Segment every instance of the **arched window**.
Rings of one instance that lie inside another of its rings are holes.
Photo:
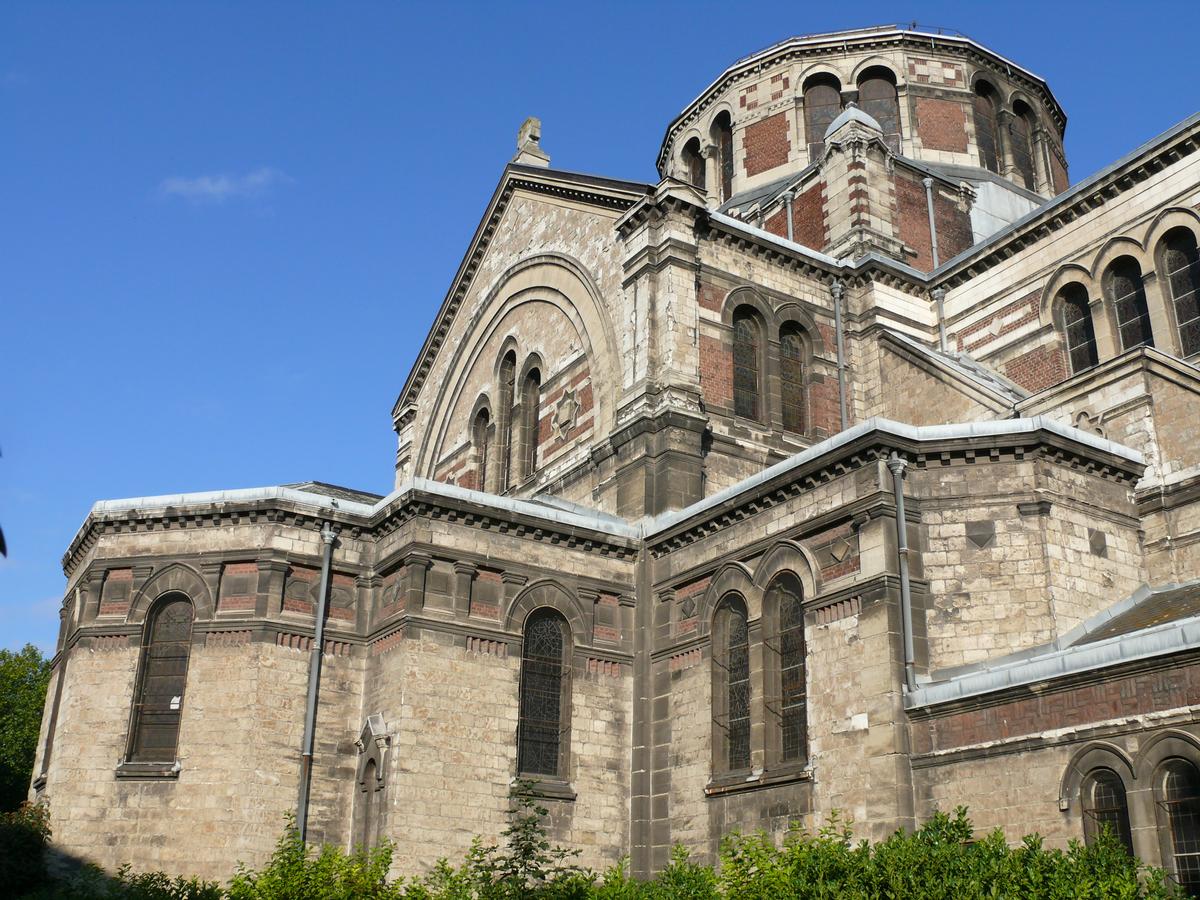
[[[821,74],[812,77],[805,84],[803,101],[804,105],[806,135],[808,144],[809,162],[814,162],[821,158],[824,147],[824,135],[829,126],[841,111],[840,83],[833,76]]]
[[[806,652],[803,609],[803,587],[798,577],[789,572],[780,575],[772,582],[767,592],[767,603],[775,619],[779,677],[778,700],[780,731],[780,758],[785,762],[803,762],[807,757],[807,725]]]
[[[499,399],[498,412],[500,477],[498,491],[508,490],[513,481],[513,467],[512,463],[516,425],[513,413],[516,370],[516,358],[515,351],[509,350],[502,359],[499,374]]]
[[[376,842],[377,834],[377,822],[379,811],[375,808],[378,780],[377,775],[377,766],[374,760],[370,760],[365,764],[363,777],[359,785],[359,802],[358,811],[359,821],[356,835],[358,844],[367,849],[372,848]]]
[[[1064,286],[1058,296],[1063,333],[1072,373],[1078,373],[1096,365],[1098,361],[1096,341],[1090,305],[1086,290],[1083,285],[1075,282]]]
[[[683,146],[682,157],[686,170],[686,177],[689,183],[704,192],[706,185],[705,161],[701,152],[701,146],[699,138],[693,137]]]
[[[782,402],[783,430],[804,434],[807,428],[807,411],[804,363],[805,351],[802,328],[794,323],[787,323],[781,328],[780,341],[780,383]]]
[[[733,386],[735,415],[759,420],[761,408],[762,342],[762,330],[759,318],[751,307],[739,307],[733,315]]]
[[[860,108],[878,122],[888,145],[898,152],[900,148],[900,115],[895,76],[884,67],[873,67],[863,73],[858,82]]]
[[[160,599],[150,613],[144,633],[137,691],[133,710],[128,758],[129,762],[172,763],[176,760],[178,736],[191,642],[193,607],[187,596],[175,593]]]
[[[998,140],[999,129],[997,115],[998,99],[994,88],[984,80],[976,84],[974,102],[974,125],[981,166],[986,169],[995,173],[1000,173],[1000,158]]]
[[[1105,827],[1110,829],[1114,837],[1124,845],[1131,855],[1133,850],[1125,785],[1118,774],[1110,769],[1098,768],[1089,773],[1081,787],[1085,837],[1089,844],[1095,841]]]
[[[1200,896],[1200,774],[1192,763],[1178,758],[1166,762],[1159,770],[1157,784],[1157,802],[1169,832],[1174,878],[1189,896]]]
[[[476,415],[472,428],[472,442],[476,460],[477,476],[477,490],[484,491],[488,490],[487,479],[489,448],[489,439],[490,417],[487,409],[480,409]]]
[[[1187,357],[1200,352],[1200,258],[1195,237],[1189,229],[1180,227],[1169,231],[1162,243],[1161,260],[1173,304],[1179,337],[1181,355]]]
[[[570,700],[569,654],[570,648],[570,631],[565,619],[555,610],[543,608],[531,613],[525,624],[521,665],[518,740],[518,774],[539,775],[566,780],[566,756],[569,746]]]
[[[723,203],[732,196],[732,190],[734,171],[734,159],[733,134],[731,118],[729,112],[722,112],[714,119],[711,129],[711,135],[714,145],[718,148],[719,160],[719,174],[721,181],[721,195],[720,199]]]
[[[536,368],[527,373],[522,383],[521,398],[521,463],[520,476],[522,480],[531,476],[536,471],[539,434],[540,387],[540,372]]]
[[[1146,296],[1140,267],[1137,261],[1130,256],[1119,258],[1109,265],[1103,277],[1103,285],[1106,299],[1115,314],[1122,351],[1143,345],[1154,346]]]
[[[735,595],[729,595],[720,602],[714,621],[713,637],[714,679],[712,700],[715,731],[714,750],[714,767],[719,771],[734,771],[750,768],[750,700],[751,696],[749,654],[748,616],[744,602]]]
[[[1033,113],[1024,103],[1018,101],[1014,104],[1010,127],[1011,147],[1013,163],[1025,187],[1033,191],[1036,187],[1034,155],[1032,140],[1033,124]]]

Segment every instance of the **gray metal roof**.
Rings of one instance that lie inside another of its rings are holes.
[[[967,353],[952,351],[945,352],[927,345],[899,332],[888,329],[886,333],[894,339],[929,359],[940,362],[1011,403],[1016,403],[1030,396],[1023,388],[976,360]]]

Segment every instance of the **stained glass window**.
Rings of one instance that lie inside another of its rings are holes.
[[[735,411],[737,415],[757,420],[760,414],[761,332],[756,316],[750,309],[743,307],[735,312],[733,322],[733,387]]]
[[[475,450],[477,465],[477,489],[483,491],[487,490],[487,471],[489,451],[489,415],[486,409],[481,409],[477,414],[474,423],[472,441]]]
[[[1125,787],[1120,777],[1110,769],[1097,769],[1090,773],[1084,783],[1082,790],[1085,834],[1089,843],[1095,840],[1106,826],[1132,855],[1133,849]]]
[[[734,149],[732,123],[728,113],[721,113],[716,119],[712,127],[712,136],[719,153],[722,195],[720,199],[726,202],[732,195],[732,187],[734,172]]]
[[[502,360],[500,370],[500,400],[498,410],[498,427],[501,431],[499,490],[503,491],[510,487],[514,479],[514,468],[512,464],[512,458],[515,448],[513,439],[517,423],[514,422],[513,410],[516,370],[516,357],[514,351],[509,351]]]
[[[826,131],[841,111],[840,85],[830,76],[817,76],[805,87],[803,100],[804,104],[805,123],[810,163],[815,162],[822,157],[824,146],[824,136]]]
[[[1000,173],[998,145],[997,141],[998,129],[996,99],[994,91],[986,82],[981,82],[977,85],[974,101],[974,121],[977,145],[980,156],[980,164],[986,169],[996,173]]]
[[[1034,190],[1036,186],[1033,148],[1032,141],[1032,122],[1027,107],[1019,103],[1014,106],[1014,113],[1010,122],[1011,150],[1014,164],[1026,188]]]
[[[862,110],[876,120],[880,125],[886,141],[893,150],[899,152],[900,122],[899,106],[896,87],[890,72],[879,69],[873,69],[868,71],[859,83],[859,105]]]
[[[520,773],[562,777],[563,745],[565,734],[567,680],[565,666],[567,624],[561,615],[553,610],[541,609],[530,615],[525,627],[521,671],[518,740],[518,764]]]
[[[1170,832],[1175,879],[1188,896],[1200,896],[1200,775],[1193,764],[1177,759],[1168,762],[1160,772],[1159,804],[1165,813]]]
[[[722,600],[714,620],[714,674],[713,695],[715,731],[714,748],[724,752],[715,753],[718,766],[728,770],[748,769],[750,762],[750,703],[751,699],[748,618],[745,605],[738,596],[732,595]]]
[[[788,573],[779,577],[772,585],[779,631],[780,676],[781,680],[780,706],[782,733],[782,759],[786,761],[804,760],[807,754],[806,737],[807,714],[806,681],[806,655],[803,608],[803,591],[801,583],[793,574]]]
[[[133,713],[129,760],[135,762],[175,762],[178,734],[190,647],[193,612],[192,603],[183,595],[173,594],[160,601],[152,611],[144,639],[138,691]]]
[[[1115,313],[1122,350],[1128,350],[1138,346],[1154,346],[1150,319],[1140,266],[1132,257],[1121,257],[1113,262],[1105,272],[1104,285],[1106,296]]]
[[[702,156],[699,138],[693,138],[685,144],[683,151],[683,158],[686,168],[688,182],[704,192],[706,185],[705,161]]]
[[[1072,373],[1080,372],[1096,365],[1098,361],[1096,342],[1091,311],[1086,289],[1080,283],[1073,283],[1063,287],[1059,293],[1065,340]]]
[[[1177,228],[1168,233],[1163,243],[1163,266],[1174,306],[1175,316],[1179,335],[1181,356],[1187,357],[1200,352],[1200,255],[1197,251],[1197,242],[1191,231],[1184,228]]]
[[[540,372],[535,368],[527,374],[522,384],[521,407],[522,454],[521,477],[526,478],[532,475],[536,469],[539,432],[540,390]]]
[[[788,431],[799,433],[805,432],[807,425],[805,394],[804,349],[801,329],[792,323],[781,328],[780,345],[780,381],[782,402],[783,428]]]

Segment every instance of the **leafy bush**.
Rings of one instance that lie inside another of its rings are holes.
[[[14,812],[0,812],[0,885],[16,894],[33,889],[45,881],[45,852],[51,834],[47,812],[44,806],[25,803]]]
[[[49,660],[32,644],[27,644],[21,651],[0,650],[0,811],[16,810],[28,795],[48,683],[51,673]]]

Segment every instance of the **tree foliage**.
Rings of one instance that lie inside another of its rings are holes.
[[[28,644],[19,651],[0,650],[0,811],[16,810],[26,798],[29,790],[51,664],[35,646]]]

